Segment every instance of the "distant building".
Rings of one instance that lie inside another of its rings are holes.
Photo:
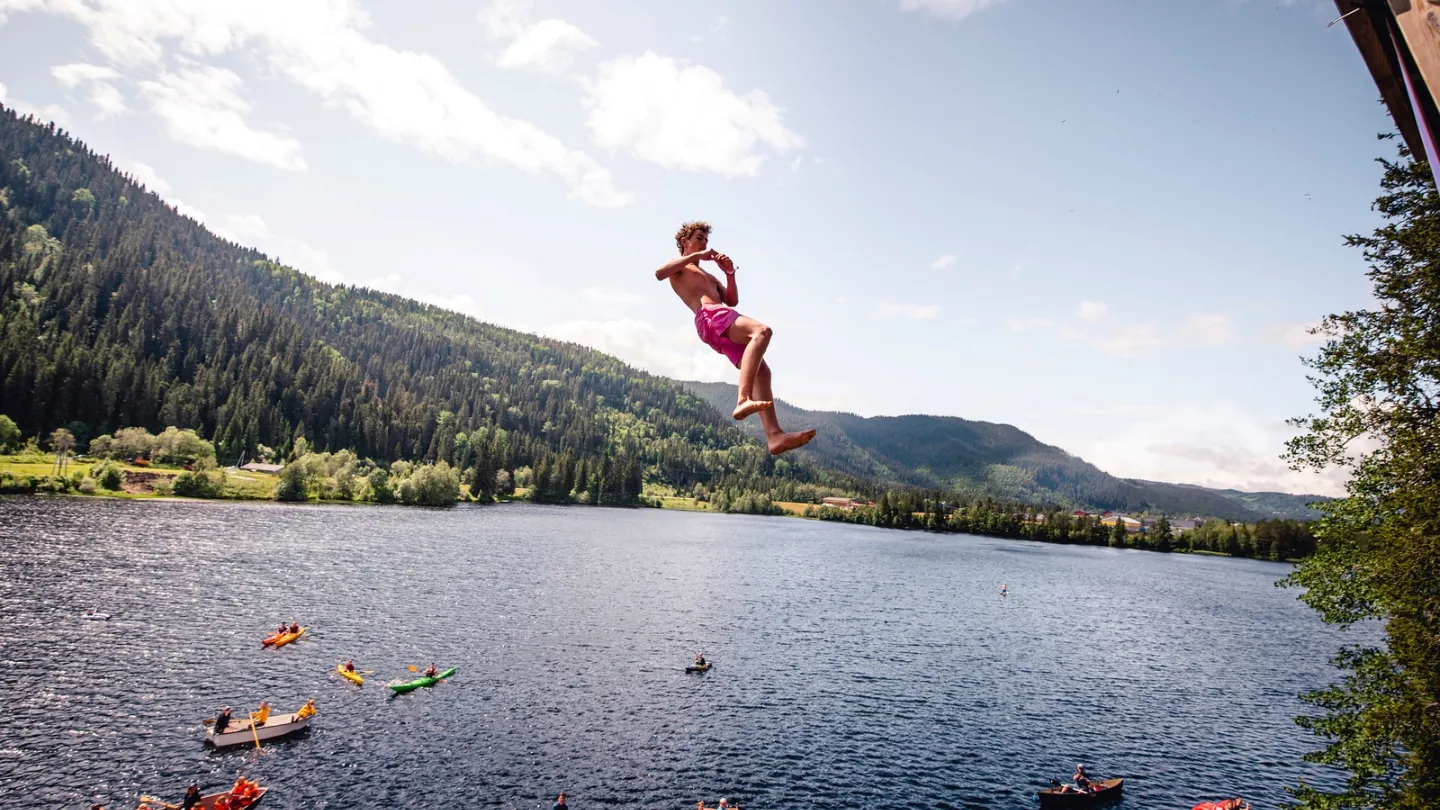
[[[1072,512],[1072,517],[1078,518],[1083,517],[1089,517],[1090,513],[1086,512],[1085,510],[1081,510],[1077,509]]]
[[[239,469],[246,471],[268,474],[277,474],[283,469],[283,465],[262,463],[254,462],[250,462],[240,467]]]
[[[1143,530],[1144,525],[1142,521],[1138,519],[1123,515],[1118,515],[1107,513],[1108,517],[1102,517],[1100,522],[1104,525],[1113,527],[1118,522],[1123,522],[1127,532],[1132,533],[1137,533]]]

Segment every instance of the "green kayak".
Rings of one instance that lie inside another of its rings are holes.
[[[434,685],[441,680],[451,677],[456,672],[456,668],[452,667],[435,677],[422,677],[408,682],[388,685],[395,693],[405,693],[423,687],[429,687]]]

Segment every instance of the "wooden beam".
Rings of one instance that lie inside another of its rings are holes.
[[[1401,56],[1393,46],[1389,32],[1390,20],[1393,13],[1384,0],[1335,0],[1336,6],[1366,64],[1395,123],[1411,152],[1418,159],[1423,159],[1427,153],[1419,118],[1412,106],[1406,89],[1400,61]]]

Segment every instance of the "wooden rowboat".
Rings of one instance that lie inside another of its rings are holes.
[[[181,805],[177,803],[163,802],[152,797],[142,797],[138,810],[178,809]],[[261,787],[249,801],[231,803],[232,810],[246,810],[258,804],[269,788]],[[223,791],[202,796],[201,802],[197,806],[203,810],[212,810],[220,798],[228,795],[229,791]]]
[[[205,742],[217,748],[239,745],[253,745],[258,737],[260,742],[276,739],[300,732],[307,728],[313,715],[302,717],[298,713],[272,714],[266,723],[252,730],[250,720],[240,720],[228,726],[223,733],[217,734],[211,729],[207,731]],[[212,721],[206,720],[205,725],[212,725]]]
[[[1092,780],[1092,790],[1083,792],[1072,789],[1068,792],[1061,792],[1059,788],[1048,788],[1039,791],[1039,799],[1041,808],[1066,808],[1087,807],[1120,798],[1124,779]]]

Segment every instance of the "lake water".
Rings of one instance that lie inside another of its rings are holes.
[[[654,511],[508,505],[449,509],[0,498],[0,808],[130,808],[142,793],[177,799],[191,778],[218,789],[243,774],[273,788],[262,806],[272,808],[543,808],[563,789],[576,809],[618,806],[682,810],[726,796],[748,808],[1025,808],[1038,806],[1034,792],[1082,762],[1097,776],[1127,776],[1122,808],[1182,808],[1235,794],[1274,808],[1299,776],[1334,784],[1335,774],[1299,762],[1318,743],[1291,720],[1305,710],[1295,695],[1336,680],[1326,660],[1344,638],[1274,583],[1289,566],[1263,562],[888,531],[799,520]],[[262,749],[206,750],[200,720],[231,704],[238,716],[264,698],[285,712],[311,697],[320,711],[309,733]],[[440,686],[393,698],[382,685],[432,661],[459,672]],[[309,635],[278,651],[258,643],[281,621],[307,624]],[[335,675],[335,663],[350,657],[371,674],[360,689]],[[686,675],[682,668],[701,648],[716,665],[708,674]],[[90,606],[114,614],[111,622],[80,620]]]

